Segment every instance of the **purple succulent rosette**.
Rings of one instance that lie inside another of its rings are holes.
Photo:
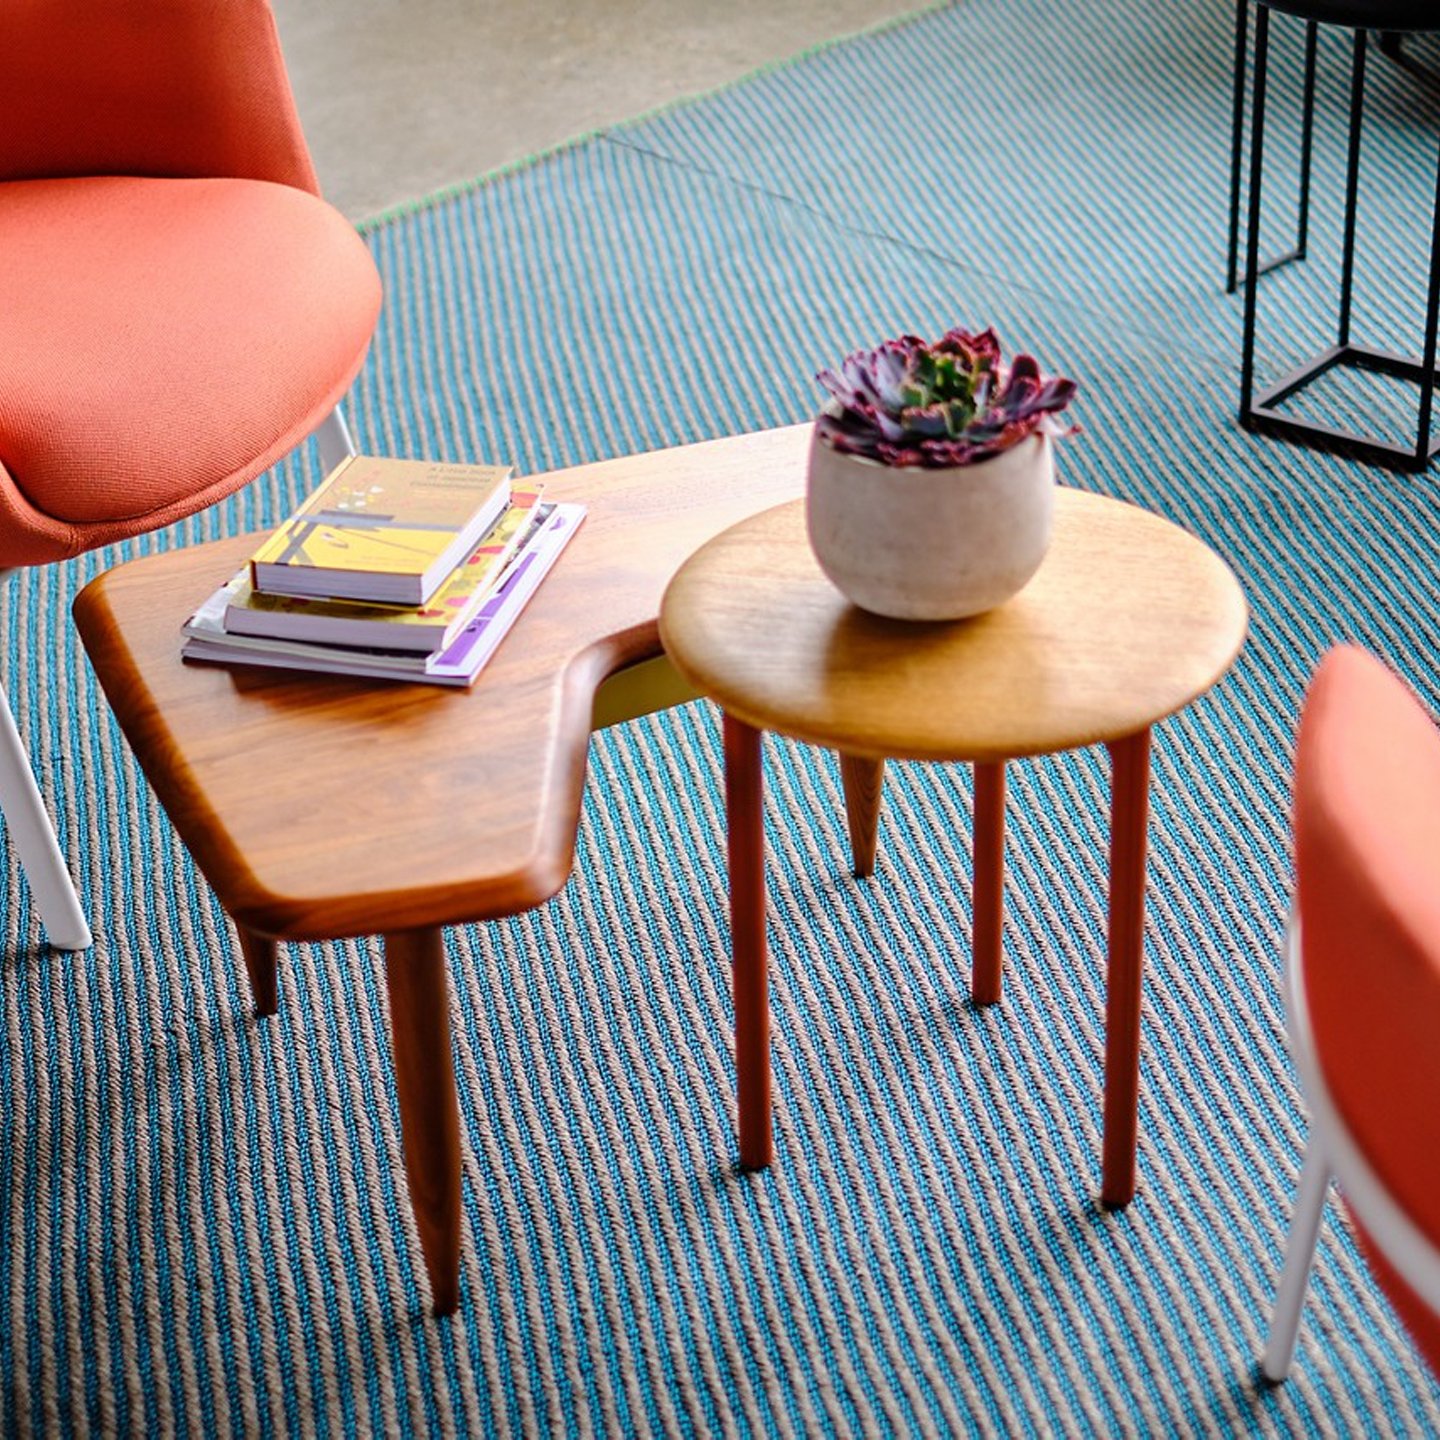
[[[1032,434],[1066,435],[1077,429],[1056,419],[1078,391],[1075,381],[1061,377],[1043,378],[1033,357],[1021,353],[1005,368],[998,338],[990,327],[975,335],[957,327],[933,344],[908,334],[847,356],[838,370],[823,369],[816,377],[831,396],[816,423],[817,435],[835,449],[897,467],[946,468],[974,463],[1008,450]]]

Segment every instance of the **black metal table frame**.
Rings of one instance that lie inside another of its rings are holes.
[[[1305,257],[1308,240],[1309,178],[1312,145],[1317,21],[1307,21],[1299,216],[1295,248],[1262,263],[1259,252],[1270,7],[1262,1],[1257,5],[1246,258],[1243,277],[1236,276],[1243,83],[1248,0],[1238,0],[1237,9],[1235,109],[1232,148],[1231,226],[1226,291],[1242,282],[1245,290],[1239,423],[1244,429],[1336,449],[1406,472],[1423,470],[1440,450],[1440,439],[1431,442],[1438,316],[1440,312],[1440,155],[1438,157],[1423,354],[1416,359],[1351,342],[1351,322],[1357,201],[1368,35],[1364,27],[1354,29],[1341,290],[1336,343],[1256,396],[1253,391],[1257,279],[1277,266]],[[1279,407],[1332,369],[1344,366],[1386,374],[1418,384],[1420,391],[1416,441],[1412,448],[1377,437],[1280,413]]]

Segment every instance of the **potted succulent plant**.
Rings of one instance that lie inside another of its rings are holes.
[[[1035,359],[1023,353],[1004,365],[999,341],[991,328],[975,334],[956,328],[934,344],[906,335],[848,356],[837,370],[824,370],[816,377],[831,395],[814,428],[807,485],[807,521],[811,544],[823,571],[852,602],[882,615],[915,620],[956,619],[995,607],[1022,588],[1038,569],[1049,543],[1053,498],[1052,440],[1075,429],[1057,418],[1077,392],[1073,380],[1042,376]]]

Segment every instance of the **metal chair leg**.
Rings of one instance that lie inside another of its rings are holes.
[[[5,693],[0,688],[0,805],[14,846],[28,880],[51,947],[75,952],[89,948],[94,943],[33,775]]]
[[[322,469],[327,475],[346,458],[355,455],[356,449],[341,408],[338,404],[321,424],[316,433]]]
[[[1287,1245],[1286,1258],[1273,1310],[1268,1340],[1261,1367],[1264,1377],[1273,1383],[1280,1383],[1287,1377],[1293,1358],[1308,1277],[1312,1264],[1329,1181],[1328,1164],[1318,1139],[1312,1134],[1307,1146]]]

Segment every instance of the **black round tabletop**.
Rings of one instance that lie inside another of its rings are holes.
[[[1269,9],[1324,23],[1385,31],[1416,32],[1440,32],[1440,0],[1259,0]]]

